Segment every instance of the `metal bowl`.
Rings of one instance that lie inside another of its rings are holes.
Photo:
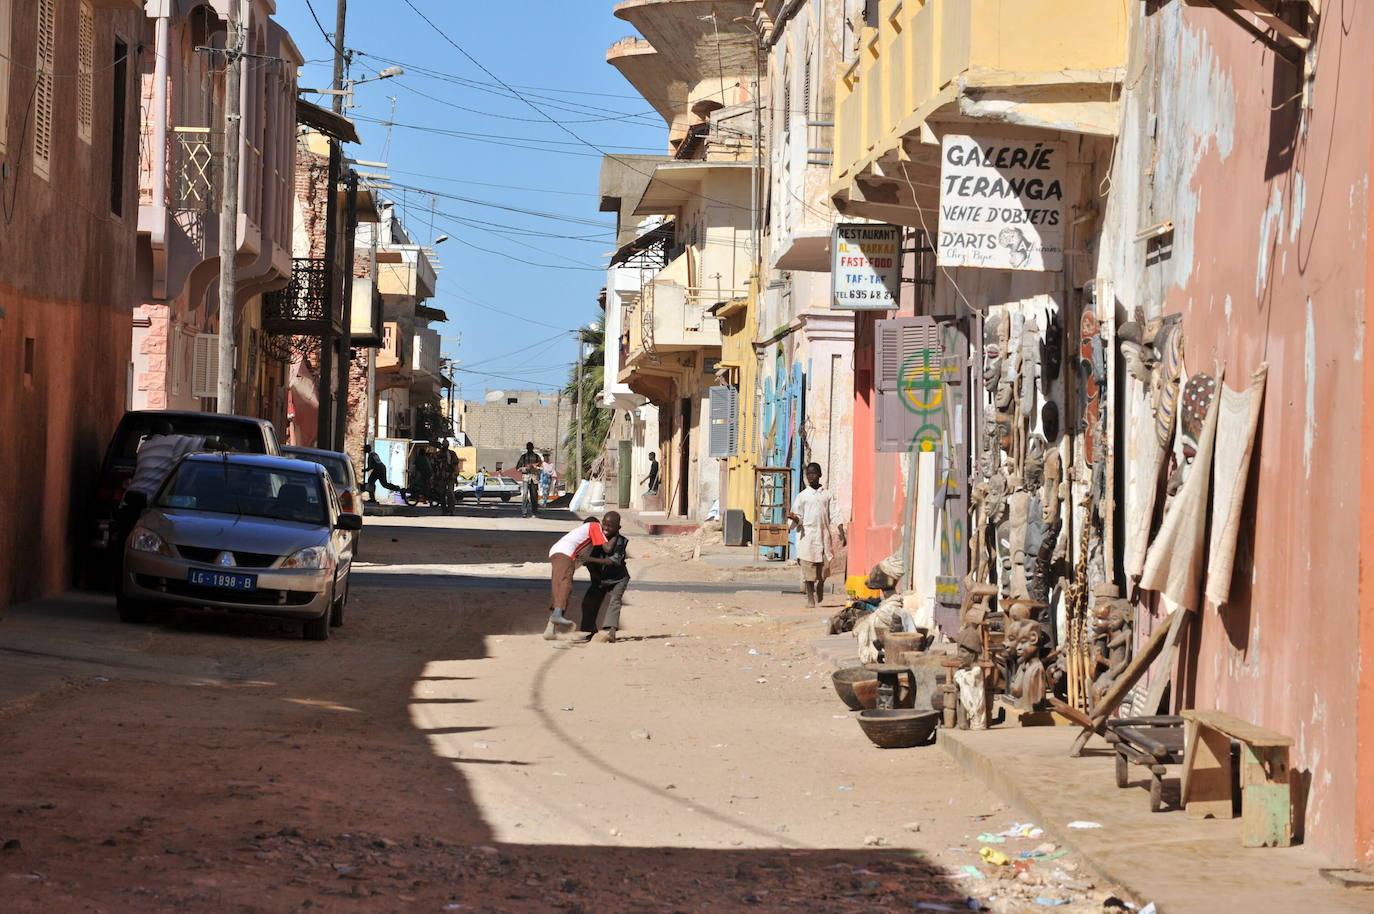
[[[933,735],[941,714],[935,711],[895,710],[863,710],[858,716],[860,726],[871,741],[880,748],[908,748],[928,743]]]
[[[855,711],[874,708],[876,703],[877,675],[861,666],[837,670],[832,675],[832,683],[837,695],[846,706]]]

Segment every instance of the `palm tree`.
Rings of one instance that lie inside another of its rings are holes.
[[[597,405],[596,398],[602,389],[604,376],[605,335],[603,326],[598,322],[579,330],[581,341],[586,345],[582,371],[580,413],[575,410],[563,443],[567,465],[575,468],[577,481],[586,478],[593,462],[602,452],[613,422],[613,411]],[[569,381],[562,393],[575,405],[578,401],[577,370],[575,365],[570,372]],[[577,429],[580,425],[582,432],[582,466],[576,466]]]

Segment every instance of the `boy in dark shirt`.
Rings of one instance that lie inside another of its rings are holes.
[[[601,524],[607,544],[594,546],[582,560],[588,567],[591,583],[582,601],[582,620],[581,629],[591,640],[601,642],[615,642],[623,596],[630,579],[626,563],[628,539],[620,534],[620,515],[611,510],[604,515]],[[605,609],[599,632],[597,628],[598,614]]]

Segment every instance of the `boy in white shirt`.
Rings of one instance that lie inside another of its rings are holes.
[[[552,613],[543,635],[546,640],[555,640],[557,636],[556,627],[571,628],[576,624],[563,613],[571,597],[574,574],[581,554],[593,546],[605,545],[607,541],[599,521],[592,517],[575,528],[556,542],[550,550]]]

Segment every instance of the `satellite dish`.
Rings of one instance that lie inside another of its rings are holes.
[[[506,398],[506,393],[502,390],[488,390],[485,395],[485,400],[488,402],[497,402]]]

